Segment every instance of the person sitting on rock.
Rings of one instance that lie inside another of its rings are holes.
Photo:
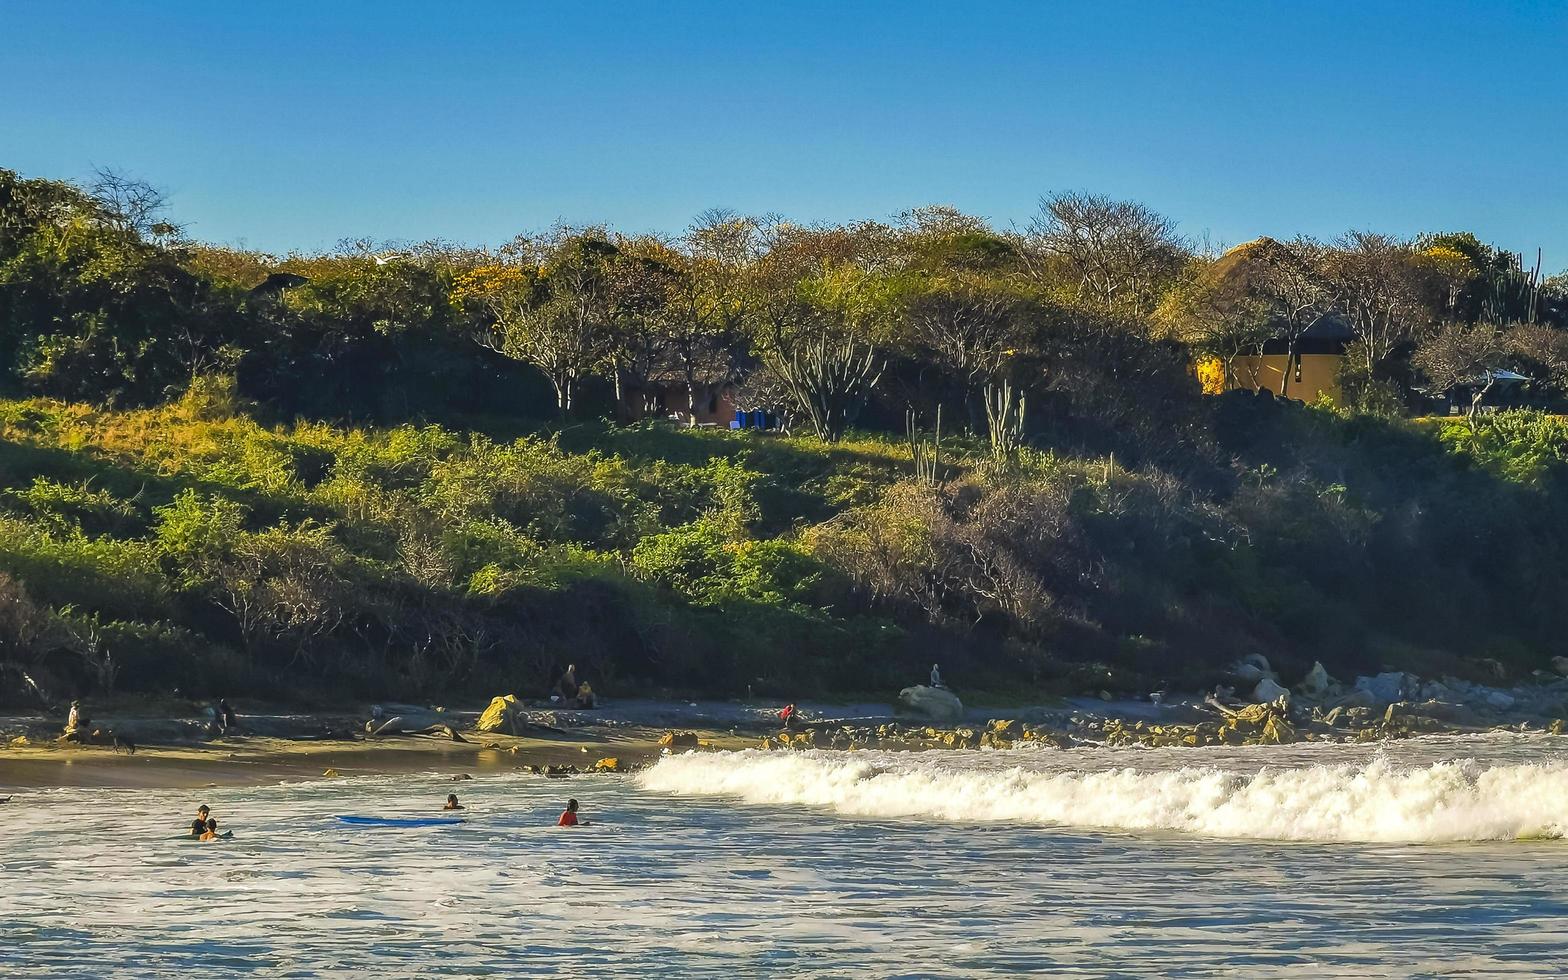
[[[578,697],[580,685],[576,675],[575,665],[569,665],[557,685],[557,695],[561,700],[569,702],[574,700]]]
[[[197,816],[193,821],[190,828],[190,836],[199,839],[206,833],[210,811],[206,804],[203,804],[198,807]]]
[[[568,800],[565,811],[559,816],[558,826],[564,827],[587,826],[589,821],[578,819],[579,801],[574,798]]]
[[[90,720],[82,710],[79,700],[72,700],[63,732],[64,738],[85,742],[87,741],[85,729],[91,724]]]
[[[463,805],[459,803],[458,798],[456,794],[449,794],[447,798],[446,803],[442,810],[450,811],[466,809]]]
[[[933,664],[930,673],[930,687],[937,689],[944,689],[944,684],[940,672],[938,664]]]
[[[586,681],[579,686],[576,698],[576,704],[579,709],[592,709],[596,707],[596,696],[591,687]]]

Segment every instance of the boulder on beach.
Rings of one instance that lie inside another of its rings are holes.
[[[1485,704],[1490,708],[1501,711],[1506,711],[1514,707],[1516,700],[1514,696],[1504,691],[1492,689],[1484,695]]]
[[[1232,664],[1230,668],[1230,673],[1241,681],[1252,684],[1265,678],[1277,678],[1267,660],[1263,655],[1254,653],[1246,656]]]
[[[1334,680],[1328,673],[1320,661],[1314,661],[1313,666],[1297,686],[1297,691],[1306,697],[1316,700],[1320,700],[1326,696],[1334,685]]]
[[[1355,689],[1367,692],[1374,704],[1384,705],[1405,699],[1406,676],[1403,672],[1391,671],[1378,674],[1374,677],[1361,676],[1357,678],[1354,685]]]
[[[696,733],[691,731],[679,732],[673,731],[667,731],[656,743],[663,749],[695,749],[700,747],[700,738]]]
[[[476,730],[483,732],[499,732],[507,734],[516,734],[521,706],[516,696],[510,695],[494,697],[476,723]]]
[[[901,712],[936,721],[958,721],[963,717],[964,708],[959,698],[950,691],[922,685],[901,689],[898,699],[898,706]]]
[[[395,716],[379,723],[373,720],[366,723],[366,734],[372,737],[378,737],[403,734],[405,726],[405,722],[402,716]]]
[[[1253,691],[1252,697],[1254,701],[1267,703],[1276,701],[1281,698],[1289,699],[1289,691],[1277,682],[1269,677],[1263,677],[1258,682]]]

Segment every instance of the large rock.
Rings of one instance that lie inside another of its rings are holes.
[[[1370,695],[1374,704],[1384,705],[1405,699],[1406,675],[1402,672],[1384,672],[1372,677],[1361,676],[1356,679],[1355,689],[1365,691]]]
[[[930,720],[954,722],[963,719],[964,708],[959,698],[947,690],[921,685],[902,689],[898,699],[899,708],[906,713]]]
[[[1551,663],[1554,669],[1559,674],[1568,677],[1568,657],[1562,656],[1557,656],[1552,658]]]
[[[1359,687],[1349,691],[1327,703],[1331,707],[1356,708],[1368,708],[1373,706],[1375,702],[1374,696],[1368,691]]]
[[[1311,669],[1297,686],[1297,690],[1305,697],[1315,700],[1321,700],[1329,693],[1334,684],[1334,680],[1319,661],[1315,661]]]
[[[1254,701],[1267,703],[1276,701],[1281,698],[1289,699],[1289,691],[1277,682],[1269,677],[1264,677],[1258,681],[1252,695]]]
[[[1246,656],[1231,665],[1230,671],[1233,676],[1246,683],[1254,683],[1265,678],[1276,678],[1267,659],[1260,654],[1253,653]]]
[[[506,695],[493,698],[489,705],[481,715],[476,724],[477,730],[483,732],[498,732],[506,734],[516,734],[521,718],[521,705],[515,695]]]
[[[700,738],[696,733],[691,731],[679,732],[673,730],[665,732],[658,741],[659,747],[667,749],[695,749],[700,747]]]
[[[1514,707],[1516,700],[1514,696],[1504,691],[1495,689],[1487,691],[1483,699],[1489,708],[1500,711],[1506,711]]]
[[[372,737],[380,737],[403,734],[405,729],[405,719],[399,715],[391,718],[379,721],[372,720],[366,722],[366,734]]]
[[[1465,725],[1476,725],[1480,720],[1469,706],[1433,699],[1429,699],[1413,705],[1412,710],[1416,714],[1452,724]]]

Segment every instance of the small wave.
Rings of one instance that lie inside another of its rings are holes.
[[[1245,773],[1217,768],[1183,768],[1157,772],[1126,768],[1062,771],[968,769],[915,757],[901,765],[822,753],[747,753],[687,754],[665,758],[638,777],[644,789],[680,795],[727,796],[755,804],[822,806],[846,815],[937,819],[961,822],[994,821],[1141,831],[1168,831],[1218,838],[1374,842],[1431,842],[1562,838],[1568,828],[1568,768],[1560,764],[1490,766],[1468,759],[1405,767],[1380,759],[1361,765],[1318,765]]]

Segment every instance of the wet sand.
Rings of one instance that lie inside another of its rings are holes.
[[[613,757],[632,767],[650,763],[661,753],[657,741],[663,730],[639,729],[612,734],[579,731],[548,739],[465,733],[465,743],[437,738],[401,736],[371,740],[302,740],[236,737],[203,744],[142,747],[132,756],[101,746],[55,745],[0,748],[0,797],[19,789],[62,786],[87,787],[180,788],[259,785],[321,778],[330,769],[340,776],[434,772],[460,776],[509,772],[533,766],[590,767],[603,758]],[[718,732],[698,733],[719,748],[737,748],[754,744],[756,740]]]

